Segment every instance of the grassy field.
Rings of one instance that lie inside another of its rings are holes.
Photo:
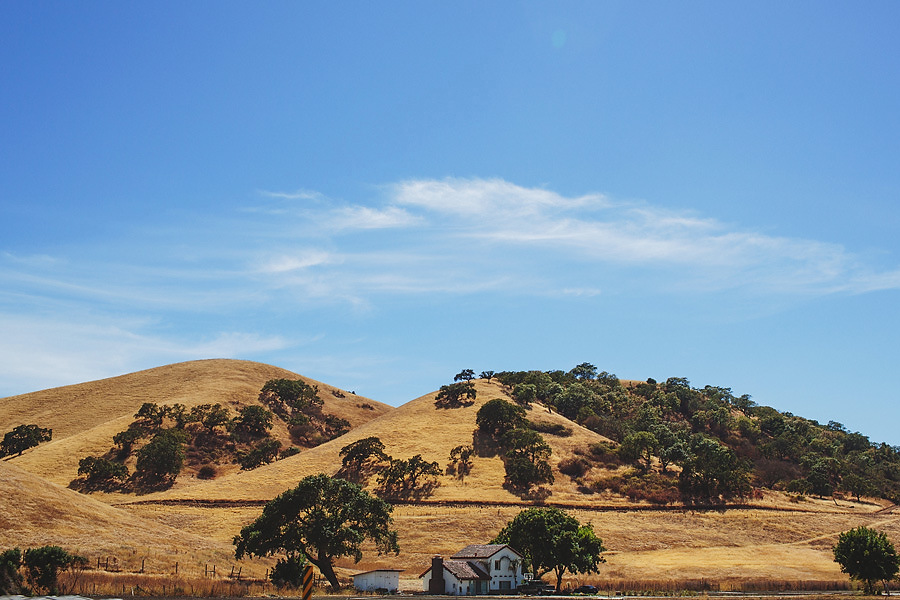
[[[395,459],[419,454],[446,467],[451,448],[472,443],[476,412],[484,402],[507,394],[497,382],[476,381],[477,400],[471,407],[436,409],[432,392],[395,409],[309,379],[320,388],[326,410],[351,421],[353,430],[338,439],[252,471],[227,470],[209,482],[184,476],[168,491],[143,495],[103,494],[82,495],[63,487],[74,477],[79,458],[108,450],[114,433],[123,430],[143,402],[196,404],[219,402],[233,408],[253,403],[266,379],[300,376],[275,367],[241,361],[212,360],[183,363],[114,378],[0,400],[0,432],[24,422],[54,428],[54,440],[0,463],[0,547],[56,544],[88,557],[92,563],[111,556],[122,573],[144,570],[164,576],[173,576],[176,562],[182,578],[203,576],[212,564],[219,574],[236,567],[248,578],[262,578],[272,561],[234,560],[231,538],[260,513],[262,504],[309,474],[338,472],[341,447],[367,436],[378,436]],[[859,525],[872,525],[900,541],[900,524],[886,503],[809,498],[799,502],[779,492],[767,492],[748,507],[716,511],[657,509],[610,493],[585,494],[572,479],[558,472],[545,502],[562,506],[581,521],[590,522],[608,550],[599,574],[569,578],[568,584],[592,583],[603,589],[659,590],[688,589],[837,589],[848,582],[832,559],[831,548],[838,533]],[[478,456],[468,477],[442,476],[435,493],[420,504],[398,504],[393,512],[402,550],[398,556],[380,556],[367,551],[361,563],[339,562],[342,574],[378,567],[402,568],[407,585],[416,586],[414,578],[428,567],[433,554],[447,555],[470,543],[487,543],[519,511],[532,504],[503,488],[504,465],[498,456]],[[530,420],[562,425],[572,432],[566,436],[543,435],[553,449],[553,466],[605,439],[536,404],[528,414]],[[610,473],[596,466],[585,480]]]

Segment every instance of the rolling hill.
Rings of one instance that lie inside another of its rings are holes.
[[[174,364],[111,378],[0,399],[0,431],[4,432],[19,424],[34,423],[53,430],[53,439],[15,459],[17,465],[31,472],[61,485],[66,485],[77,476],[79,458],[90,455],[103,455],[113,444],[113,436],[126,429],[143,403],[152,402],[161,405],[183,404],[188,408],[199,405],[219,403],[234,410],[242,406],[257,404],[260,391],[266,381],[273,379],[301,379],[319,388],[325,410],[345,419],[354,427],[391,410],[389,406],[301,376],[281,368],[248,361],[214,359]],[[279,437],[289,446],[290,440],[283,430]]]
[[[111,446],[112,435],[123,429],[143,402],[198,404],[218,402],[234,407],[255,403],[265,380],[301,377],[276,367],[241,361],[213,360],[177,364],[114,378],[0,400],[0,432],[22,422],[54,428],[54,440],[0,463],[4,536],[21,546],[52,541],[89,556],[105,553],[123,557],[149,551],[162,564],[179,556],[211,557],[226,563],[234,534],[258,515],[263,504],[307,475],[322,472],[333,475],[341,468],[341,448],[365,437],[379,437],[389,455],[400,460],[418,454],[445,467],[452,447],[473,442],[477,410],[492,398],[510,398],[513,387],[482,379],[474,382],[477,395],[472,405],[449,409],[435,407],[436,391],[394,408],[307,379],[319,388],[327,410],[351,422],[351,431],[331,441],[251,471],[228,471],[209,481],[184,476],[169,490],[141,495],[95,493],[87,496],[62,488],[72,478],[80,456]],[[578,479],[559,473],[560,462],[590,456],[589,448],[609,439],[535,400],[528,409],[528,419],[562,435],[542,434],[552,449],[550,461],[555,476],[544,502],[565,508],[583,522],[591,522],[609,551],[599,574],[578,579],[610,587],[646,584],[660,588],[673,582],[705,579],[742,585],[763,579],[813,586],[847,581],[832,560],[830,548],[839,532],[860,525],[873,525],[900,540],[900,527],[889,502],[866,497],[858,502],[849,497],[820,498],[767,490],[725,511],[636,502],[621,494],[584,485],[588,482],[626,472],[630,467],[593,461]],[[449,554],[468,544],[488,542],[519,510],[535,503],[503,487],[504,465],[500,457],[487,452],[475,457],[468,476],[443,475],[431,496],[395,505],[394,515],[401,546],[400,556],[379,557],[369,552],[361,563],[340,562],[345,569],[365,569],[377,566],[408,569],[410,577],[424,570],[435,553]],[[92,527],[97,532],[95,541],[83,533]]]

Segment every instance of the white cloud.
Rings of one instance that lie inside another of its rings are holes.
[[[281,192],[261,190],[258,193],[263,196],[272,198],[292,200],[323,200],[324,196],[318,192],[310,190],[300,189],[293,192]]]
[[[65,319],[36,314],[0,313],[0,328],[4,333],[0,346],[0,364],[4,365],[0,396],[103,378],[169,363],[213,357],[224,358],[242,357],[284,349],[297,344],[276,336],[265,336],[250,332],[223,332],[193,339],[189,336],[180,337],[166,337],[158,333],[144,333],[158,325],[153,321],[130,318],[117,318],[94,313],[72,313]]]
[[[323,251],[311,250],[309,251],[303,251],[293,254],[284,254],[268,258],[259,268],[260,272],[268,274],[281,274],[306,269],[317,266],[326,265],[331,262],[334,262],[334,257],[330,254]]]
[[[335,211],[330,225],[336,229],[380,229],[409,227],[423,222],[422,218],[413,215],[401,208],[394,206],[389,206],[383,209],[379,209],[366,206],[352,206],[341,208]]]

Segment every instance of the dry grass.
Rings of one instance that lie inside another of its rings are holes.
[[[101,455],[113,446],[112,437],[127,428],[135,413],[145,401],[168,405],[179,403],[189,407],[207,403],[219,403],[234,410],[257,402],[259,391],[267,380],[279,378],[302,379],[319,388],[325,411],[346,419],[355,427],[390,411],[392,407],[273,366],[247,361],[216,359],[179,363],[112,378],[0,399],[0,434],[22,423],[33,423],[53,429],[53,440],[11,460],[20,467],[63,486],[77,476],[78,460],[88,455]],[[286,447],[290,445],[286,427],[272,431]]]
[[[137,571],[143,559],[146,570],[170,576],[177,561],[183,578],[201,577],[207,564],[216,564],[220,572],[234,563],[230,539],[260,514],[261,506],[202,505],[211,501],[267,501],[309,474],[338,472],[341,447],[364,437],[379,436],[392,456],[405,459],[417,453],[446,467],[451,448],[472,442],[476,411],[486,401],[506,394],[497,382],[475,381],[478,397],[473,406],[455,409],[436,409],[432,393],[394,409],[350,394],[340,399],[318,381],[328,411],[348,419],[356,427],[338,439],[253,471],[226,474],[208,482],[183,477],[171,490],[139,497],[98,494],[84,497],[33,475],[67,484],[81,456],[109,448],[113,434],[123,429],[142,402],[197,404],[221,401],[232,406],[255,402],[260,387],[268,378],[300,376],[273,367],[240,361],[196,361],[88,384],[4,399],[0,405],[0,429],[27,421],[54,428],[54,440],[0,466],[0,527],[4,538],[21,547],[55,543],[91,558],[114,555],[123,571]],[[598,575],[568,578],[566,584],[592,583],[605,590],[664,591],[682,590],[838,589],[848,581],[833,562],[830,549],[838,533],[859,525],[873,525],[900,541],[900,517],[878,512],[882,504],[812,499],[797,503],[780,493],[768,493],[749,510],[719,511],[661,510],[608,493],[583,494],[569,477],[558,474],[547,502],[563,506],[580,521],[591,523],[609,551]],[[361,563],[339,562],[343,574],[378,567],[403,568],[408,579],[426,570],[434,553],[447,555],[470,543],[487,542],[528,503],[502,487],[504,468],[500,457],[477,456],[467,477],[446,476],[427,503],[395,506],[394,516],[400,539],[401,555],[379,557],[369,549]],[[543,435],[553,448],[552,464],[571,458],[603,438],[536,404],[527,415],[534,421],[563,424],[573,431],[570,437]],[[262,578],[271,561],[242,561],[245,577]],[[588,481],[609,472],[595,467],[584,478]],[[158,591],[148,579],[137,590]],[[121,587],[112,587],[109,594],[121,594]],[[376,410],[360,408],[365,402]]]
[[[12,465],[0,462],[0,549],[15,546],[23,548],[57,544],[71,552],[87,557],[92,563],[99,558],[111,557],[120,570],[139,571],[143,562],[146,570],[158,573],[171,572],[178,561],[181,570],[202,571],[205,564],[236,565],[231,544],[145,519],[99,501],[43,480]],[[249,567],[251,571],[265,570],[265,565]]]
[[[112,573],[99,570],[88,570],[80,573],[65,572],[60,577],[60,589],[70,594],[93,597],[127,596],[168,597],[195,597],[199,598],[222,597],[257,597],[270,595],[276,590],[272,585],[262,580],[228,577],[230,571],[225,573],[225,577],[218,575],[189,576],[136,573]]]

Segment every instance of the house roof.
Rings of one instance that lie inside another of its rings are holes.
[[[491,576],[483,568],[479,563],[472,561],[457,560],[447,559],[442,562],[443,568],[459,580],[490,580]],[[418,577],[422,578],[432,570],[431,566]]]
[[[404,571],[404,569],[376,569],[368,571],[353,574],[352,577],[379,572],[395,572],[399,573]]]
[[[478,563],[470,561],[454,560],[447,560],[443,563],[445,569],[455,576],[458,580],[491,580],[490,575],[483,570]]]
[[[498,552],[505,548],[509,548],[512,552],[521,557],[523,555],[511,547],[507,544],[484,544],[480,545],[476,544],[467,546],[451,556],[452,559],[473,558],[481,558],[479,559],[489,558]]]

